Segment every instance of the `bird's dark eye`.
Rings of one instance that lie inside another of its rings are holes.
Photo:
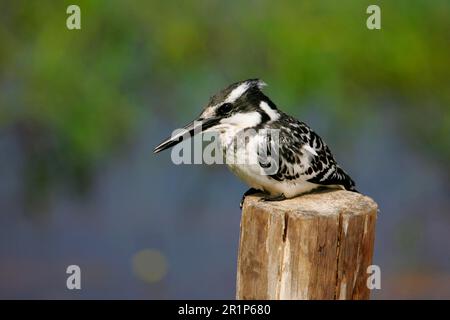
[[[232,107],[233,107],[231,103],[225,103],[221,105],[218,109],[218,113],[222,115],[225,114],[229,113],[232,109]]]

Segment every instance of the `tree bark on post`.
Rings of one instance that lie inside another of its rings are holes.
[[[242,212],[237,275],[237,299],[367,299],[371,296],[367,284],[367,268],[371,263],[373,253],[377,205],[371,198],[357,193],[340,190],[325,190],[304,195],[291,199],[278,202],[263,202],[258,195],[246,197]]]

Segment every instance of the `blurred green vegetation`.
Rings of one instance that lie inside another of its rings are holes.
[[[27,161],[27,186],[43,190],[59,179],[69,179],[82,189],[88,185],[91,173],[132,137],[141,116],[154,114],[180,118],[181,123],[199,112],[201,106],[214,91],[232,82],[252,77],[260,77],[269,84],[268,91],[285,110],[297,115],[313,101],[335,120],[337,129],[343,125],[362,125],[367,117],[383,108],[398,108],[402,122],[398,124],[413,141],[447,164],[450,159],[450,5],[449,0],[345,1],[219,1],[215,0],[189,1],[97,1],[11,1],[2,3],[0,13],[0,120],[2,132],[13,132],[19,139]],[[366,9],[371,3],[381,6],[382,28],[379,32],[366,29]],[[82,29],[74,32],[66,28],[66,9],[69,4],[77,4],[81,7]]]

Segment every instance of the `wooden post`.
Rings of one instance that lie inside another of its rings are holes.
[[[237,276],[237,299],[369,299],[370,291],[367,287],[367,268],[371,263],[373,251],[377,205],[371,198],[357,193],[340,190],[327,190],[300,196],[296,198],[277,202],[263,202],[258,195],[245,198],[242,214]]]

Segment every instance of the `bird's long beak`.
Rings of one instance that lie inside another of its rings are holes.
[[[210,128],[219,123],[220,119],[221,118],[216,117],[205,119],[199,118],[189,123],[176,133],[170,137],[166,139],[154,148],[154,154],[174,146],[179,143],[185,139],[189,138],[197,134],[205,131]]]

